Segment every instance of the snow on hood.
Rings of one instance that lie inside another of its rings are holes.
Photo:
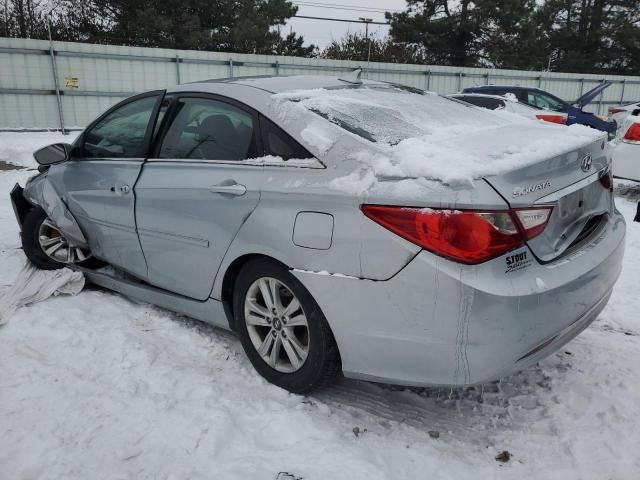
[[[351,153],[351,157],[370,169],[376,177],[425,178],[451,185],[470,185],[474,180],[524,167],[586,145],[603,137],[604,133],[580,125],[564,126],[526,118],[508,112],[486,110],[431,93],[427,93],[391,86],[367,86],[354,88],[302,90],[274,95],[275,109],[283,120],[290,119],[300,113],[300,109],[314,112],[343,130],[333,129],[332,140],[325,127],[320,131],[315,122],[304,130],[303,138],[323,152],[344,132],[368,141],[362,150]],[[371,175],[362,175],[370,181]]]

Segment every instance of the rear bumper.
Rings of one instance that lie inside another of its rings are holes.
[[[617,211],[609,217],[603,230],[587,243],[561,259],[541,266],[525,246],[514,253],[527,252],[526,260],[518,268],[507,271],[505,258],[514,252],[478,266],[465,266],[448,261],[423,251],[391,280],[379,282],[302,272],[293,272],[311,292],[327,317],[338,343],[346,376],[408,385],[467,385],[487,382],[529,365],[552,353],[585,329],[604,308],[620,272],[624,250],[625,224],[621,215]]]
[[[640,144],[632,144],[620,141],[612,151],[613,165],[613,174],[615,177],[633,180],[640,181]]]

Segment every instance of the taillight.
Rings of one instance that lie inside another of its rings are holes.
[[[535,209],[548,212],[543,220],[533,214],[525,214],[521,220],[519,213],[525,210],[504,211],[447,210],[375,205],[363,205],[362,210],[365,215],[387,229],[433,253],[461,263],[476,264],[484,262],[523,245],[526,238],[532,238],[543,230],[549,216],[550,208]]]
[[[611,115],[617,114],[618,113],[625,112],[626,110],[622,108],[610,107],[608,110],[608,114]]]
[[[640,123],[633,123],[629,128],[625,134],[623,138],[623,140],[631,142],[640,142]]]
[[[567,118],[567,117],[563,115],[551,114],[536,114],[537,119],[553,123],[562,124],[566,124]]]
[[[526,239],[529,240],[543,232],[551,215],[552,207],[535,207],[533,208],[528,208],[514,209],[514,211],[520,224],[522,231]]]
[[[600,176],[599,180],[602,185],[611,192],[613,192],[614,188],[613,176],[612,175],[610,171],[607,171],[604,175]]]

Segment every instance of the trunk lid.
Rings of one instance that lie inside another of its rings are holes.
[[[593,234],[598,228],[612,208],[612,192],[602,184],[599,178],[609,170],[609,160],[605,142],[601,139],[587,144],[581,147],[525,167],[512,170],[503,174],[484,178],[509,204],[513,208],[523,208],[541,206],[549,206],[554,207],[544,232],[527,242],[533,253],[543,262],[548,262],[560,256],[570,248]]]
[[[575,105],[582,109],[584,107],[590,103],[594,99],[603,91],[613,84],[609,80],[601,83],[592,89],[585,93],[580,97],[576,100]]]

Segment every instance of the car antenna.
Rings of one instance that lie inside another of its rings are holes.
[[[359,67],[345,75],[338,78],[341,82],[342,81],[353,84],[361,84],[363,83],[361,79],[362,69],[363,68]]]

